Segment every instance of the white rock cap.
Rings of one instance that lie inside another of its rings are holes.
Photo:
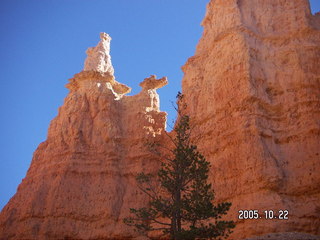
[[[110,45],[111,37],[106,33],[102,32],[101,34],[100,32],[100,41],[97,45],[96,47],[91,47],[86,50],[87,57],[84,64],[84,71],[94,71],[102,73],[110,73],[113,77],[114,73],[114,69],[111,62],[110,49]]]

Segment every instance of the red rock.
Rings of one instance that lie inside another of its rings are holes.
[[[197,47],[195,56],[191,57],[183,68],[185,74],[182,84],[187,110],[196,129],[199,149],[212,165],[210,179],[215,189],[217,202],[230,201],[234,204],[228,215],[238,224],[231,239],[238,240],[256,236],[297,239],[300,232],[320,235],[320,81],[320,15],[311,15],[308,0],[211,0],[203,23],[204,33]],[[145,79],[141,84],[143,90],[135,96],[125,96],[131,89],[115,80],[109,52],[111,38],[106,34],[102,34],[99,46],[89,49],[84,71],[75,75],[66,86],[71,90],[58,114],[50,124],[47,140],[40,144],[34,155],[31,165],[16,194],[0,213],[0,239],[131,239],[139,236],[121,222],[129,213],[129,207],[145,206],[147,199],[137,188],[134,177],[141,171],[155,173],[159,164],[145,148],[144,143],[150,138],[162,141],[162,133],[165,127],[166,114],[159,111],[159,98],[155,90],[167,83],[166,78],[156,80],[155,75]],[[264,210],[289,210],[288,220],[265,220]],[[259,210],[262,218],[257,220],[238,220],[238,210]]]
[[[137,188],[135,178],[136,174],[143,171],[152,173],[157,169],[158,163],[146,149],[145,144],[149,138],[158,139],[165,127],[166,119],[166,113],[160,112],[159,107],[158,95],[156,89],[167,84],[166,78],[157,81],[154,75],[142,82],[143,88],[141,92],[134,96],[123,96],[130,88],[114,80],[111,62],[99,62],[98,66],[105,66],[106,71],[99,71],[94,69],[95,60],[88,56],[85,66],[89,65],[93,68],[75,75],[67,86],[70,91],[56,118],[50,124],[47,140],[40,144],[33,157],[31,165],[16,194],[4,208],[0,216],[0,239],[120,239],[137,236],[133,229],[123,224],[123,218],[129,216],[129,208],[142,206],[146,205],[146,197]],[[106,61],[110,60],[108,52],[104,52]]]
[[[320,123],[320,31],[319,17],[311,15],[308,0],[287,1],[283,0],[212,0],[207,7],[207,14],[203,21],[204,33],[197,47],[195,55],[189,59],[183,68],[185,74],[182,84],[186,102],[188,106],[187,110],[195,127],[194,131],[201,134],[198,143],[199,148],[212,164],[211,180],[216,191],[217,201],[231,201],[233,205],[229,215],[237,224],[233,238],[237,240],[252,236],[275,232],[289,232],[293,231],[320,234]],[[289,220],[265,220],[263,214],[259,220],[238,220],[238,210],[258,210],[262,215],[264,210],[285,210],[289,210]]]

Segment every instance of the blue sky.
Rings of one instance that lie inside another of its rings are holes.
[[[85,52],[88,47],[95,46],[99,40],[99,32],[107,32],[112,36],[111,49],[112,61],[114,66],[116,79],[120,82],[128,85],[133,88],[132,95],[140,91],[139,82],[150,75],[155,73],[158,77],[167,76],[170,84],[158,91],[161,97],[161,109],[170,113],[168,123],[172,122],[175,116],[171,104],[180,88],[182,76],[181,66],[186,62],[187,58],[193,55],[202,31],[200,23],[205,13],[205,7],[208,0],[69,0],[0,0],[0,50],[1,58],[0,63],[1,73],[0,78],[3,92],[0,96],[1,117],[0,122],[0,210],[13,195],[31,163],[32,155],[39,143],[46,139],[47,131],[50,121],[57,115],[58,107],[62,105],[68,91],[64,86],[69,78],[82,70],[85,57]],[[313,12],[320,11],[320,0],[311,0]]]

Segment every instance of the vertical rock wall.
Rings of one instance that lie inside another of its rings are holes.
[[[233,238],[238,239],[265,233],[296,231],[320,234],[320,65],[320,31],[319,16],[312,16],[308,0],[211,0],[207,7],[207,12],[203,21],[204,33],[197,47],[195,55],[189,59],[183,68],[185,74],[182,85],[189,113],[197,132],[201,134],[198,144],[203,153],[212,164],[211,179],[216,191],[218,201],[231,201],[233,205],[229,216],[235,220],[237,224]],[[238,220],[238,210],[258,210],[262,215],[264,210],[289,210],[289,220],[265,220],[264,214],[259,220]]]

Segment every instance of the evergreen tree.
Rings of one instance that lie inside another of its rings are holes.
[[[179,120],[174,129],[175,137],[170,137],[173,147],[170,151],[170,156],[161,154],[161,167],[155,180],[151,174],[140,173],[136,178],[140,189],[150,197],[149,206],[138,209],[131,208],[130,211],[134,216],[123,220],[127,225],[135,227],[138,231],[143,232],[158,230],[162,230],[164,234],[175,240],[208,239],[221,239],[226,237],[231,233],[231,229],[235,227],[233,221],[225,221],[221,220],[221,216],[226,214],[232,204],[228,202],[221,203],[217,205],[213,205],[214,195],[211,184],[207,183],[210,164],[191,142],[191,133],[189,119],[189,115],[181,115]],[[153,150],[157,149],[158,145],[154,142],[151,146]],[[159,189],[153,183],[158,183]],[[180,100],[182,95],[177,95]]]

